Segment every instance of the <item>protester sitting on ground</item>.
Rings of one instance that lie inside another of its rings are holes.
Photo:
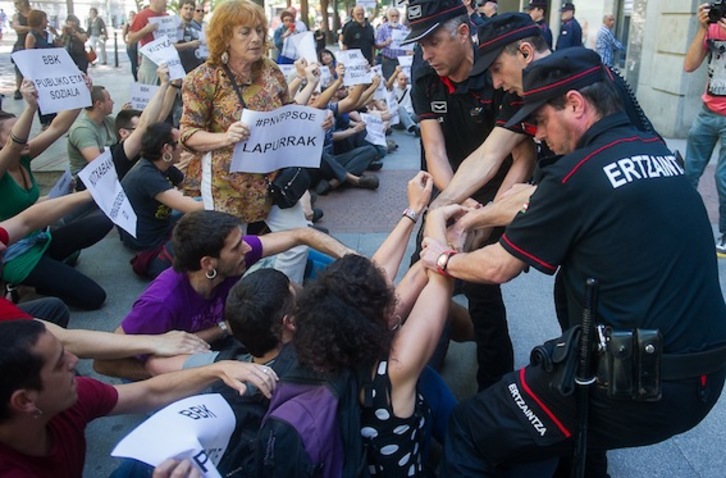
[[[35,287],[37,293],[61,298],[68,305],[91,310],[99,308],[106,299],[105,291],[91,279],[62,262],[77,251],[90,246],[102,239],[110,228],[110,222],[101,214],[87,216],[54,229],[50,232],[40,230],[32,232],[23,240],[13,245],[6,253],[2,277],[7,282]],[[4,145],[0,151],[0,196],[3,200],[0,204],[0,220],[9,219],[34,204],[39,199],[39,189],[30,166],[31,160],[39,155],[68,130],[80,110],[65,111],[58,114],[49,127],[34,138],[29,139],[33,116],[37,108],[37,92],[31,81],[23,81],[21,88],[21,93],[27,104],[20,118],[0,110],[0,145]]]
[[[330,73],[331,78],[331,82],[338,78],[337,67],[337,63],[336,59],[334,55],[330,50],[326,49],[320,49],[318,53],[319,64],[323,67],[327,67]],[[324,87],[328,87],[330,85],[321,85]]]
[[[312,284],[306,286],[298,302],[293,343],[301,363],[327,376],[333,376],[344,369],[361,370],[373,381],[361,391],[361,432],[368,445],[368,466],[378,474],[392,476],[421,474],[423,465],[421,456],[426,427],[430,425],[430,412],[416,387],[419,377],[434,349],[445,323],[452,283],[446,276],[435,273],[426,274],[420,265],[413,266],[395,290],[391,284],[403,256],[418,213],[422,213],[432,188],[431,175],[422,173],[408,184],[428,191],[428,196],[422,194],[416,209],[402,219],[371,260],[360,256],[350,255],[336,261],[325,269]],[[289,465],[283,463],[264,464],[265,471],[271,473]],[[265,454],[277,452],[276,443],[269,443]],[[381,449],[390,450],[392,454],[380,453]]]
[[[398,105],[398,113],[400,121],[400,127],[420,137],[420,128],[418,124],[418,118],[413,109],[411,97],[411,87],[409,83],[409,79],[405,72],[399,66],[394,73],[395,81],[392,90]]]
[[[223,319],[224,304],[230,289],[245,271],[263,257],[268,257],[303,244],[336,258],[354,252],[330,236],[307,227],[258,236],[243,235],[241,221],[232,215],[216,211],[203,210],[191,212],[180,219],[174,228],[172,236],[173,260],[174,267],[163,272],[152,282],[135,302],[131,310],[115,332],[122,334],[163,333],[173,329],[195,333],[216,348],[222,348],[230,344],[228,329]],[[132,379],[146,378],[148,374],[144,369],[144,361],[131,359],[124,361],[95,361],[94,368],[100,373]]]
[[[203,203],[183,194],[176,187],[182,182],[183,174],[174,166],[179,160],[178,133],[169,123],[156,123],[148,127],[141,140],[141,159],[122,180],[121,184],[137,217],[136,233],[135,237],[119,227],[122,242],[126,247],[138,252],[132,260],[133,269],[138,275],[153,279],[170,266],[173,258],[173,249],[169,243],[171,239],[171,233],[176,217],[172,211],[177,211],[183,214],[193,211],[205,209]]]
[[[308,226],[300,203],[284,210],[273,204],[268,188],[268,180],[277,170],[269,174],[229,172],[235,144],[250,137],[250,126],[240,121],[242,110],[270,111],[291,103],[285,79],[276,64],[264,55],[266,41],[267,21],[261,7],[247,0],[229,0],[217,6],[207,29],[209,59],[185,77],[182,89],[184,109],[180,124],[181,130],[180,142],[186,148],[199,154],[187,167],[186,174],[199,182],[205,206],[237,216],[246,224],[264,221],[270,230],[275,231]],[[287,251],[276,259],[276,268],[284,272],[295,282],[302,282],[306,263],[306,251],[304,246]]]
[[[146,369],[152,376],[172,371],[201,366],[226,358],[267,365],[271,365],[283,346],[291,341],[294,333],[294,317],[296,288],[283,273],[274,269],[262,268],[251,272],[238,281],[229,292],[225,305],[224,319],[231,334],[242,346],[224,351],[202,351],[193,355],[181,355],[174,357],[153,357],[146,361]]]
[[[170,86],[167,66],[163,64],[156,69],[160,82],[160,86],[147,105],[142,111],[124,108],[116,116],[114,122],[114,128],[118,142],[110,146],[112,158],[119,180],[123,179],[128,172],[140,158],[141,140],[149,125],[162,121],[167,118],[174,104],[175,93]]]
[[[68,309],[63,303],[53,298],[39,299],[16,305],[0,296],[0,321],[37,318],[41,319],[54,334],[73,353],[84,357],[119,358],[144,353],[164,355],[173,355],[208,349],[208,344],[194,335],[183,332],[174,332],[161,335],[138,336],[133,338],[89,330],[63,330],[69,319]],[[90,201],[91,197],[87,191],[39,202],[9,219],[0,221],[0,268],[2,268],[2,260],[6,247],[13,244],[31,232],[52,223],[79,206]]]
[[[184,397],[191,396],[220,379],[243,395],[247,388],[246,382],[257,387],[268,398],[274,390],[277,378],[273,370],[266,366],[232,361],[219,362],[208,366],[168,374],[135,383],[111,386],[90,378],[75,378],[75,368],[78,358],[64,348],[61,342],[38,321],[20,320],[0,323],[0,371],[4,385],[0,394],[0,474],[41,477],[82,476],[85,459],[85,441],[84,430],[88,422],[103,416],[131,413],[149,413]]]

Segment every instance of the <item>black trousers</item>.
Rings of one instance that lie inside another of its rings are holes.
[[[564,397],[549,389],[549,375],[539,367],[529,366],[505,376],[501,381],[457,406],[451,416],[445,441],[442,475],[447,477],[496,476],[503,470],[516,469],[518,465],[528,466],[533,477],[552,473],[553,458],[572,454],[577,420],[575,395]],[[645,402],[609,399],[603,389],[591,386],[588,430],[588,449],[600,457],[605,450],[654,444],[690,429],[699,423],[717,402],[723,388],[726,369],[716,373],[677,382],[664,382],[662,399],[656,402]],[[538,461],[546,472],[535,473],[532,468]]]

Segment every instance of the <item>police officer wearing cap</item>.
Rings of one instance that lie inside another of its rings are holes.
[[[545,40],[549,48],[552,49],[553,45],[553,36],[551,30],[545,20],[548,6],[546,0],[531,0],[525,8],[529,13],[529,14],[532,19],[540,29]]]
[[[658,136],[636,130],[622,111],[616,92],[596,52],[580,47],[559,51],[528,66],[523,73],[523,107],[509,122],[516,123],[531,115],[536,119],[537,137],[559,155],[538,163],[538,187],[527,202],[523,204],[498,243],[470,253],[457,253],[448,259],[446,273],[469,280],[499,283],[512,279],[529,267],[551,275],[560,269],[568,299],[569,325],[574,326],[581,322],[586,278],[596,277],[600,284],[596,321],[603,326],[601,341],[606,352],[598,357],[597,382],[589,388],[588,451],[650,445],[692,428],[706,416],[719,398],[726,374],[726,305],[721,294],[710,224],[701,198],[685,177],[682,167]],[[567,352],[574,343],[565,335],[553,343],[536,349],[533,362],[456,407],[451,417],[445,442],[442,477],[492,476],[503,468],[512,471],[523,463],[539,462],[540,471],[529,470],[530,476],[544,476],[552,471],[553,458],[571,453],[577,420],[575,398],[570,392],[573,380],[559,375],[571,355],[558,362],[559,351]],[[431,210],[426,222],[426,232],[444,229],[448,220],[463,212],[458,205]],[[422,255],[424,266],[437,271],[437,257],[449,246],[426,238]]]
[[[412,0],[407,9],[407,18],[411,31],[405,43],[419,42],[425,64],[413,76],[412,102],[420,121],[421,135],[427,170],[432,174],[435,186],[440,190],[445,189],[461,162],[483,143],[495,126],[496,115],[503,94],[494,90],[486,72],[472,73],[475,56],[471,26],[466,9],[459,0]],[[483,389],[513,369],[513,351],[506,321],[506,313],[499,285],[464,284],[464,290],[469,302],[469,311],[475,328],[478,367],[477,380],[479,388]],[[508,175],[512,161],[508,158],[494,169],[487,184],[472,191],[463,202],[472,207],[492,201],[502,183],[514,183],[526,180],[531,171],[516,168]],[[442,255],[443,262],[452,251]]]
[[[562,22],[557,42],[556,50],[559,50],[571,47],[578,47],[582,46],[582,30],[578,21],[574,18],[575,8],[574,4],[570,2],[565,2],[560,10]]]

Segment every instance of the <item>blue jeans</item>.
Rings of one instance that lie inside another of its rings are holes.
[[[712,112],[704,104],[689,132],[686,152],[685,165],[686,176],[692,183],[696,187],[709,161],[717,142],[720,138],[721,146],[715,174],[715,179],[719,202],[719,229],[720,233],[726,233],[726,116]]]

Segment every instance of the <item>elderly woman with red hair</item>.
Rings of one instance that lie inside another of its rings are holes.
[[[249,126],[240,120],[243,109],[247,108],[257,111],[271,111],[292,102],[284,76],[274,62],[265,56],[267,45],[267,22],[262,8],[247,0],[228,0],[215,8],[214,16],[208,25],[207,36],[209,55],[207,62],[188,74],[183,82],[182,95],[184,108],[180,124],[180,143],[197,155],[187,168],[187,175],[200,178],[200,189],[206,208],[223,211],[241,218],[245,224],[262,221],[273,231],[307,226],[300,203],[283,210],[272,204],[267,185],[273,174],[261,174],[229,172],[234,145],[249,138]],[[276,257],[275,268],[287,274],[292,281],[302,282],[307,254],[305,247],[296,247]]]

